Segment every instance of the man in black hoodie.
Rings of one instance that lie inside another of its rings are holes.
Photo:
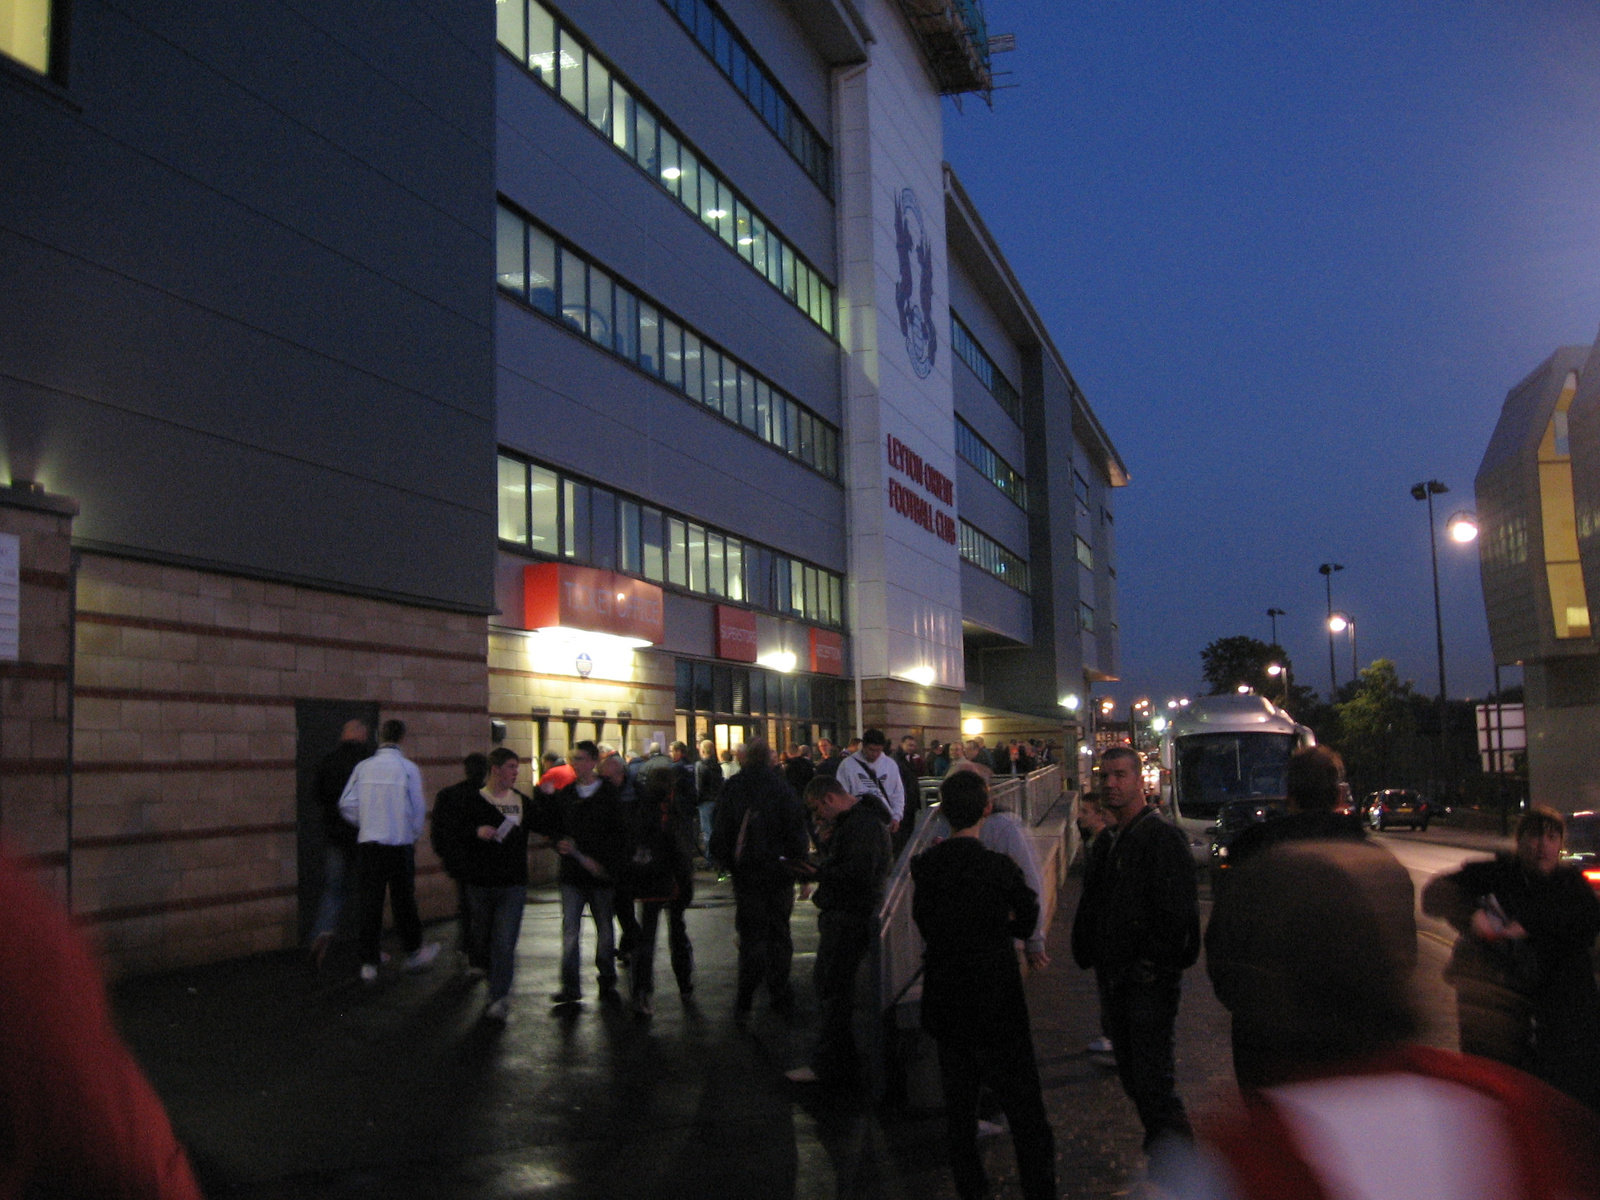
[[[791,1082],[849,1085],[859,1078],[860,1057],[852,1032],[857,973],[876,933],[878,909],[892,855],[887,812],[876,795],[855,798],[833,778],[814,778],[805,791],[805,804],[813,817],[823,858],[815,873],[817,887],[813,901],[819,910],[819,942],[814,969],[814,985],[822,1012],[821,1027],[810,1065],[786,1072]]]
[[[456,883],[458,898],[458,940],[460,949],[465,955],[469,969],[487,974],[489,966],[486,947],[481,949],[473,933],[466,881],[461,869],[468,839],[474,836],[473,827],[465,819],[466,812],[475,802],[489,775],[490,757],[474,751],[463,759],[464,779],[440,791],[436,796],[431,818],[431,844],[447,875]]]
[[[614,907],[614,882],[626,851],[627,835],[618,787],[596,775],[600,753],[594,741],[579,741],[568,754],[576,780],[558,791],[542,806],[533,828],[551,838],[561,859],[559,871],[563,924],[561,990],[551,997],[557,1005],[577,1004],[581,998],[580,971],[581,922],[585,908],[589,908],[597,938],[595,962],[602,1001],[618,1001],[613,923]]]
[[[323,758],[317,769],[314,786],[323,821],[326,844],[324,887],[313,932],[311,952],[314,963],[319,968],[338,931],[350,885],[353,881],[357,830],[340,815],[339,804],[344,788],[357,764],[372,754],[367,724],[359,720],[349,720],[343,727],[339,745]]]
[[[952,836],[912,859],[913,917],[925,942],[922,1025],[937,1043],[946,1109],[947,1143],[958,1196],[974,1200],[989,1193],[977,1143],[979,1086],[992,1088],[1008,1118],[1016,1153],[1022,1193],[1027,1200],[1056,1200],[1053,1133],[1045,1110],[1014,939],[1032,937],[1038,918],[1038,900],[1015,861],[978,841],[982,823],[991,810],[987,782],[976,773],[961,771],[942,782],[940,811],[950,824]]]
[[[727,782],[718,798],[709,856],[721,867],[731,871],[735,893],[735,919],[739,940],[736,1015],[749,1013],[757,987],[765,981],[774,1010],[790,1012],[793,1004],[790,976],[793,951],[790,923],[794,905],[794,877],[788,864],[803,860],[808,848],[803,809],[800,800],[773,764],[766,740],[756,737],[747,744],[743,768]]]

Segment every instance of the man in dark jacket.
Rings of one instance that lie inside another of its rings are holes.
[[[693,899],[694,807],[692,789],[674,763],[662,760],[638,778],[630,820],[632,827],[632,850],[622,875],[640,906],[639,929],[630,963],[630,990],[635,1012],[644,1018],[653,1015],[654,967],[657,931],[662,913],[666,912],[671,963],[681,996],[686,999],[693,994],[693,953],[684,915]]]
[[[595,962],[602,1001],[618,1001],[613,923],[614,911],[614,882],[626,848],[627,834],[617,787],[596,775],[599,753],[595,742],[579,741],[568,754],[575,781],[555,792],[540,808],[533,829],[551,838],[560,857],[559,880],[562,903],[562,935],[561,990],[551,997],[557,1005],[577,1004],[581,998],[580,974],[581,924],[585,907],[589,910],[596,932]]]
[[[696,801],[699,821],[699,846],[708,868],[722,870],[712,859],[711,842],[714,829],[716,806],[724,781],[714,742],[707,739],[699,743],[699,756],[694,765]]]
[[[1229,847],[1228,862],[1230,871],[1271,846],[1287,841],[1324,840],[1361,840],[1367,835],[1357,815],[1334,811],[1339,804],[1344,765],[1340,756],[1328,747],[1314,746],[1299,750],[1291,756],[1286,772],[1286,815],[1253,825],[1241,832]]]
[[[852,1032],[857,974],[877,931],[877,916],[884,881],[892,860],[887,811],[876,796],[854,797],[834,779],[818,778],[809,783],[803,800],[812,814],[823,857],[815,872],[819,939],[813,984],[822,1010],[821,1027],[810,1065],[786,1073],[791,1082],[848,1086],[859,1079],[860,1057]]]
[[[344,724],[339,744],[323,758],[317,769],[314,786],[317,802],[322,814],[326,848],[324,886],[314,927],[311,953],[316,966],[320,967],[337,933],[349,889],[353,880],[357,833],[356,827],[343,819],[339,811],[339,802],[345,786],[357,763],[372,755],[367,724],[359,720],[350,720]]]
[[[901,777],[904,799],[904,807],[900,823],[893,835],[893,847],[897,856],[912,835],[921,805],[921,797],[919,781],[923,768],[923,760],[920,754],[917,738],[913,735],[908,734],[902,737],[892,756]]]
[[[489,775],[490,761],[488,756],[475,751],[463,759],[464,779],[438,792],[431,817],[431,844],[445,871],[457,886],[459,944],[470,970],[488,973],[489,965],[486,948],[481,948],[473,932],[466,882],[461,871],[462,861],[467,849],[467,839],[474,836],[473,828],[467,820],[467,811],[474,806]]]
[[[807,746],[792,744],[782,766],[782,770],[786,780],[798,795],[804,796],[807,786],[816,774],[815,767],[810,758]]]
[[[1031,937],[1038,919],[1038,900],[1013,859],[984,847],[978,839],[983,819],[991,809],[986,781],[974,772],[957,772],[941,783],[941,810],[954,834],[912,860],[913,916],[925,942],[922,1024],[937,1043],[946,1110],[947,1141],[957,1193],[963,1200],[975,1200],[989,1193],[977,1143],[979,1085],[991,1087],[1008,1118],[1017,1157],[1022,1193],[1027,1200],[1055,1200],[1053,1135],[1045,1110],[1014,939]]]
[[[736,903],[735,918],[739,941],[736,1015],[749,1013],[757,987],[765,981],[774,1011],[789,1012],[793,1006],[790,973],[793,951],[790,924],[794,903],[794,880],[790,863],[802,861],[807,851],[804,811],[799,799],[773,765],[770,748],[764,739],[756,738],[747,743],[743,768],[724,786],[718,802],[710,851],[713,860],[732,873]]]
[[[488,964],[489,992],[484,1017],[503,1022],[509,1015],[516,948],[525,907],[528,876],[528,837],[532,800],[514,787],[521,764],[516,754],[506,747],[497,747],[488,757],[489,774],[485,786],[473,795],[462,797],[456,816],[457,871],[466,885],[475,958]]]
[[[843,761],[844,756],[829,738],[818,738],[817,747],[818,755],[814,774],[820,776],[834,777]]]
[[[1247,927],[1256,915],[1237,911],[1241,902],[1232,895],[1232,883],[1243,866],[1279,844],[1307,841],[1362,841],[1367,836],[1357,816],[1333,811],[1339,802],[1344,765],[1339,755],[1327,747],[1315,746],[1298,750],[1290,759],[1286,773],[1286,815],[1246,828],[1229,847],[1228,868],[1215,889],[1212,915],[1206,931],[1207,971],[1215,990],[1232,1014],[1232,1051],[1236,1080],[1241,1087],[1265,1087],[1283,1080],[1282,1052],[1272,1041],[1271,1029],[1252,1021],[1253,1008],[1242,1010],[1228,1000],[1240,991],[1236,984],[1239,957],[1244,951],[1235,931]]]
[[[1185,837],[1146,800],[1139,757],[1130,747],[1113,747],[1101,757],[1102,803],[1116,823],[1116,833],[1092,888],[1086,886],[1075,918],[1074,946],[1082,945],[1097,975],[1103,1020],[1112,1042],[1120,1078],[1144,1125],[1147,1151],[1165,1136],[1192,1137],[1188,1117],[1175,1088],[1174,1035],[1183,971],[1196,961],[1201,944],[1195,867]]]

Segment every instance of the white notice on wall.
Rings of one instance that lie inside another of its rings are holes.
[[[20,597],[20,537],[15,534],[0,533],[0,661],[17,661],[19,656]]]

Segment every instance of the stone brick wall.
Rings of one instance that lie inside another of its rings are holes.
[[[25,855],[42,880],[65,904],[69,896],[70,776],[67,768],[70,753],[72,588],[70,536],[76,504],[21,488],[0,488],[0,532],[18,535],[21,550],[19,656],[17,662],[0,662],[0,840],[10,852]]]
[[[459,778],[462,755],[488,746],[485,619],[89,553],[82,553],[77,584],[72,866],[74,914],[97,934],[115,968],[142,971],[291,946],[296,937],[296,699],[376,700],[384,717],[399,716],[410,726],[404,750],[422,769],[428,795]],[[451,913],[456,899],[423,838],[418,850],[419,900],[426,917]]]

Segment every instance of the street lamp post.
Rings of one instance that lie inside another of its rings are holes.
[[[1427,551],[1434,566],[1434,640],[1438,653],[1438,778],[1442,784],[1450,748],[1445,728],[1446,713],[1450,712],[1445,700],[1445,618],[1438,602],[1438,535],[1434,530],[1434,496],[1441,496],[1451,489],[1433,477],[1425,482],[1411,486],[1411,498],[1427,502]]]
[[[1278,645],[1278,641],[1276,631],[1276,620],[1278,616],[1287,615],[1285,611],[1279,608],[1274,607],[1270,607],[1266,612],[1271,623],[1271,631],[1272,643],[1274,646]]]
[[[1344,570],[1343,564],[1331,563],[1323,563],[1318,569],[1325,579],[1327,596],[1327,606],[1329,625],[1330,702],[1335,701],[1337,688],[1334,642],[1334,631],[1331,623],[1334,615],[1331,596],[1331,580],[1333,573]]]

